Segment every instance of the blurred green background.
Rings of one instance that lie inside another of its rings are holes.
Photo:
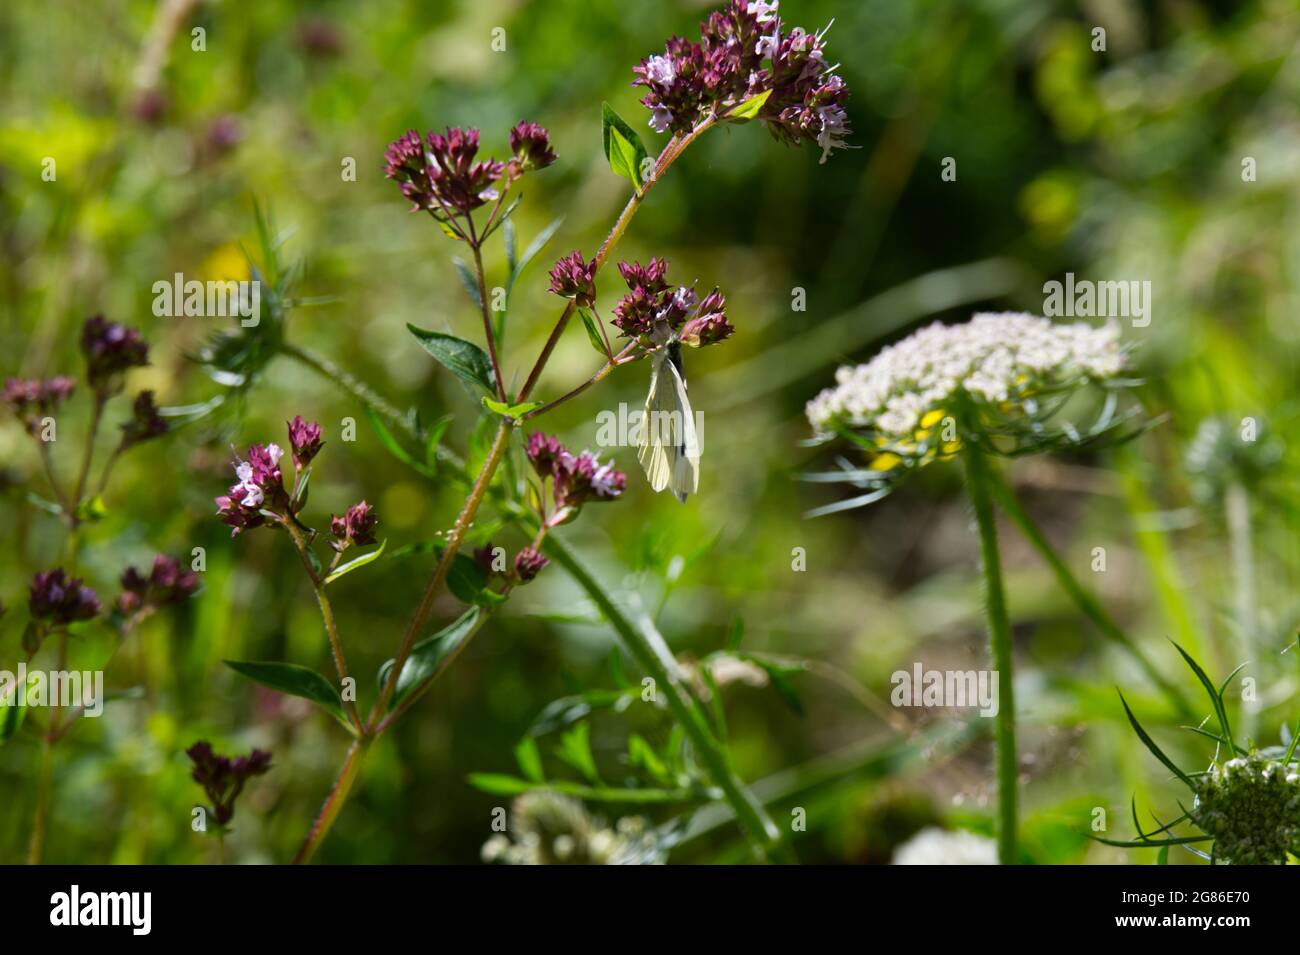
[[[893,670],[985,665],[977,549],[956,467],[930,469],[877,506],[808,522],[800,514],[849,491],[794,480],[816,462],[802,408],[842,364],[932,319],[959,321],[980,308],[1042,310],[1042,282],[1071,270],[1082,278],[1151,280],[1155,299],[1150,327],[1128,330],[1149,411],[1169,417],[1134,446],[1098,457],[1017,463],[1010,476],[1063,555],[1167,674],[1196,690],[1165,637],[1185,643],[1220,678],[1242,661],[1243,625],[1254,626],[1258,739],[1271,744],[1296,710],[1296,567],[1297,273],[1300,269],[1300,15],[1292,2],[782,2],[784,20],[816,31],[834,17],[828,48],[850,86],[854,149],[818,165],[816,149],[786,149],[752,123],[709,133],[677,163],[635,219],[618,257],[667,256],[675,281],[723,287],[738,334],[725,347],[686,354],[692,397],[705,422],[701,493],[684,506],[645,487],[632,449],[616,450],[630,488],[620,503],[590,509],[565,534],[627,602],[653,610],[673,649],[688,659],[720,648],[739,619],[746,647],[813,661],[792,680],[802,713],[769,689],[740,687],[726,697],[730,739],[739,774],[799,793],[773,805],[779,823],[799,804],[809,817],[794,846],[804,862],[880,862],[923,824],[990,828],[991,751],[985,738],[930,745],[958,716],[888,706]],[[449,261],[459,251],[382,176],[383,147],[409,127],[480,126],[486,153],[505,154],[508,128],[523,118],[548,126],[561,161],[527,180],[515,221],[523,245],[560,214],[565,222],[514,292],[504,362],[521,379],[559,311],[544,272],[561,253],[595,249],[628,195],[600,153],[600,102],[607,99],[657,149],[629,69],[674,33],[692,37],[713,5],[693,2],[198,2],[153,59],[160,4],[136,0],[52,4],[14,0],[0,10],[0,375],[78,373],[76,330],[94,312],[143,330],[153,361],[129,380],[176,407],[223,393],[193,358],[220,320],[153,316],[154,281],[247,276],[245,250],[257,259],[254,203],[270,211],[286,261],[302,264],[294,294],[330,301],[290,312],[287,338],[328,357],[425,422],[454,413],[446,444],[464,450],[477,412],[473,399],[409,338],[406,322],[477,338],[478,322]],[[233,862],[286,861],[300,843],[346,748],[338,727],[302,702],[253,689],[219,661],[281,658],[329,672],[328,651],[308,584],[284,536],[253,532],[232,542],[211,502],[229,484],[231,445],[284,439],[284,421],[298,413],[325,426],[308,515],[318,523],[362,497],[375,504],[389,550],[428,540],[455,517],[459,487],[415,475],[384,450],[357,402],[300,363],[278,357],[246,396],[123,459],[106,496],[107,516],[89,529],[78,570],[109,600],[126,564],[206,548],[202,594],[150,620],[111,663],[108,686],[144,688],[59,744],[49,862],[195,862],[215,859],[215,845],[189,830],[199,795],[182,750],[207,737],[223,752],[271,749],[275,767],[243,796],[228,845]],[[575,688],[609,686],[612,636],[558,567],[518,594],[370,759],[356,793],[317,858],[329,862],[475,862],[501,799],[470,786],[469,772],[515,772],[512,748],[545,705]],[[1017,646],[1026,859],[1039,862],[1153,862],[1154,856],[1089,843],[1094,806],[1107,809],[1110,836],[1129,837],[1128,799],[1172,815],[1176,794],[1125,723],[1113,688],[1122,686],[1160,742],[1192,766],[1208,761],[1207,743],[1179,730],[1152,689],[1079,615],[1011,525],[1002,535]],[[17,662],[30,574],[59,562],[63,528],[26,497],[46,493],[36,450],[10,415],[1,424],[0,666]],[[433,565],[429,554],[382,560],[333,588],[339,624],[366,702]],[[1247,483],[1256,599],[1244,624],[1220,478],[1182,466],[1202,421],[1220,416],[1231,430],[1250,415],[1280,444],[1282,457]],[[31,816],[39,742],[23,734],[0,749],[0,861],[21,859]],[[642,403],[649,369],[637,364],[545,419],[572,447],[594,446],[598,412]],[[600,364],[575,322],[543,377],[539,397],[556,397]],[[738,832],[725,824],[679,847],[674,862],[743,859]],[[85,420],[84,390],[61,416],[60,466],[70,470]],[[596,756],[614,763],[626,732],[615,717],[593,726]],[[106,645],[91,629],[74,645],[74,664],[95,665]],[[490,286],[505,281],[499,243],[488,260]],[[615,301],[613,272],[601,283],[603,310]],[[1090,572],[1094,547],[1106,548],[1106,572]],[[338,440],[346,417],[358,422],[355,443]],[[56,158],[57,180],[41,180],[43,158]],[[956,159],[956,182],[940,179],[945,157]],[[445,595],[437,619],[458,613]]]

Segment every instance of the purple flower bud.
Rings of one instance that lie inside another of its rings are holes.
[[[140,443],[162,436],[168,432],[169,425],[166,419],[162,417],[154,401],[154,394],[151,390],[140,391],[133,403],[133,414],[131,419],[121,426],[123,434],[121,447],[125,449]]]
[[[622,262],[618,264],[618,270],[630,290],[644,289],[647,293],[656,294],[667,289],[666,279],[667,263],[663,257],[652,257],[648,265],[643,266],[635,262]]]
[[[33,618],[53,624],[60,625],[92,618],[100,612],[101,604],[93,589],[83,586],[80,578],[68,578],[60,567],[34,575],[30,586],[29,609]]]
[[[301,416],[295,416],[292,422],[288,423],[289,438],[295,467],[300,471],[306,468],[323,447],[321,428],[318,423],[305,421]]]
[[[474,162],[479,144],[479,130],[449,127],[441,134],[428,134],[428,143],[434,162],[428,169],[428,176],[435,196],[445,206],[457,212],[465,214],[499,197],[496,184],[505,171],[505,164],[494,159]]]
[[[555,436],[548,436],[540,432],[535,432],[529,436],[526,453],[539,477],[543,479],[553,476],[555,465],[560,456],[567,453],[563,446]]]
[[[27,380],[12,378],[6,380],[1,398],[25,424],[29,432],[36,433],[40,417],[55,412],[72,394],[76,386],[76,380],[64,375],[44,380]]]
[[[557,158],[551,147],[548,131],[537,123],[521,122],[510,131],[510,148],[516,159],[520,171],[540,170],[553,164]]]
[[[99,314],[85,321],[82,332],[81,346],[87,362],[87,375],[92,388],[101,396],[112,395],[121,389],[121,375],[130,368],[148,364],[148,347],[137,330],[106,320]]]
[[[132,567],[128,567],[121,579],[122,592],[117,601],[117,608],[123,613],[129,615],[144,609],[155,609],[180,602],[192,595],[199,587],[199,577],[195,572],[183,569],[178,561],[165,555],[156,555],[148,577]]]
[[[695,316],[684,324],[679,333],[679,338],[682,343],[695,347],[699,347],[716,343],[726,339],[734,333],[734,328],[728,321],[725,314],[725,297],[715,288],[700,304]]]
[[[489,540],[484,546],[473,551],[473,558],[476,564],[482,569],[486,576],[490,578],[501,573],[495,566],[496,557],[494,545]]]
[[[208,741],[198,741],[185,751],[193,765],[192,779],[202,787],[211,803],[212,815],[218,826],[226,826],[234,816],[235,802],[249,779],[266,773],[271,767],[271,755],[255,748],[249,755],[232,760],[228,757],[217,755]]]
[[[589,263],[585,262],[581,252],[576,250],[557,261],[550,272],[550,291],[563,297],[573,299],[577,305],[587,307],[594,303],[596,291],[594,282],[596,269],[595,259]]]
[[[549,560],[532,547],[526,547],[517,554],[514,564],[515,572],[521,583],[531,582],[543,568],[549,564]]]
[[[331,532],[336,550],[342,550],[351,545],[371,545],[377,542],[373,534],[377,519],[372,506],[363,500],[348,509],[343,516],[331,516]]]

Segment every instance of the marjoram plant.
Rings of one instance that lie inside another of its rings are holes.
[[[602,116],[603,147],[610,169],[629,182],[632,193],[604,240],[590,257],[578,249],[560,258],[549,272],[550,288],[565,304],[518,389],[503,368],[505,314],[490,310],[483,252],[490,239],[503,238],[509,270],[507,289],[555,231],[556,223],[518,257],[512,215],[519,201],[518,184],[558,161],[547,129],[526,121],[509,131],[509,159],[482,158],[478,129],[410,130],[387,147],[384,169],[416,213],[428,214],[447,239],[464,247],[468,258],[453,261],[481,320],[481,343],[410,325],[412,336],[435,360],[479,395],[493,434],[476,474],[467,473],[462,458],[440,445],[441,428],[422,431],[336,364],[285,340],[283,314],[290,304],[287,279],[273,262],[274,243],[263,237],[270,318],[261,328],[214,341],[202,357],[225,381],[246,389],[270,358],[280,353],[314,369],[366,404],[386,446],[428,477],[436,473],[402,449],[389,424],[424,442],[439,479],[465,482],[467,495],[450,529],[437,542],[437,563],[380,679],[380,690],[366,713],[331,681],[313,671],[285,662],[231,663],[238,672],[271,687],[311,699],[329,711],[352,737],[338,776],[294,861],[310,860],[344,807],[370,745],[394,724],[450,665],[514,589],[532,580],[553,560],[570,574],[603,613],[633,659],[650,676],[713,784],[716,799],[727,803],[759,857],[786,859],[779,829],[737,776],[705,709],[650,619],[630,616],[553,530],[576,519],[586,505],[618,499],[627,477],[587,451],[574,454],[555,438],[536,431],[523,438],[524,426],[603,380],[617,368],[649,358],[654,369],[647,410],[673,406],[689,422],[680,349],[712,346],[733,334],[723,294],[668,283],[666,259],[617,263],[627,290],[605,320],[597,306],[599,278],[629,224],[652,190],[689,146],[714,127],[758,121],[783,144],[816,143],[823,162],[850,132],[843,105],[849,90],[825,56],[824,34],[784,28],[775,1],[735,0],[703,21],[698,42],[675,37],[632,70],[653,130],[670,138],[654,159],[638,134],[606,104]],[[315,592],[341,685],[354,688],[328,594],[329,584],[377,559],[384,544],[344,561],[348,549],[376,546],[376,515],[365,501],[331,518],[328,533],[320,534],[303,520],[312,463],[323,442],[319,426],[295,417],[288,430],[288,453],[276,444],[253,444],[235,465],[236,481],[216,502],[234,537],[259,527],[287,533]],[[604,362],[588,379],[549,401],[533,397],[553,351],[576,313]],[[647,438],[640,457],[654,490],[670,486],[681,501],[697,490],[699,451],[692,433]],[[522,531],[528,540],[511,561],[488,541],[471,556],[462,552],[484,503],[496,509],[500,523]],[[436,599],[445,586],[468,607],[461,616],[428,637]],[[499,478],[502,463],[522,443],[532,472],[528,481]],[[326,564],[316,552],[321,539],[333,550]]]

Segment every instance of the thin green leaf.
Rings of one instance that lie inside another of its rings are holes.
[[[477,607],[472,607],[457,619],[434,635],[416,643],[404,665],[395,687],[389,707],[394,708],[413,692],[437,675],[443,661],[460,646],[477,627],[481,610]],[[378,677],[380,684],[386,683],[395,661],[390,659],[381,666]]]
[[[1209,696],[1217,718],[1222,736],[1227,740],[1232,741],[1232,735],[1222,695],[1199,664],[1176,642],[1170,641],[1182,656],[1199,680]]]
[[[493,388],[493,377],[490,359],[483,349],[472,343],[448,334],[427,330],[408,324],[408,330],[414,335],[421,346],[441,364],[467,384],[480,386],[490,392]]]
[[[517,420],[529,412],[542,406],[543,402],[536,401],[513,404],[503,402],[484,396],[481,400],[483,405],[491,411],[502,416]]]
[[[511,268],[506,285],[506,294],[508,299],[515,283],[528,265],[542,250],[558,230],[565,218],[561,216],[555,219],[539,233],[526,248],[515,264]]]
[[[599,320],[591,310],[586,308],[579,308],[578,312],[591,345],[598,353],[607,358],[613,358],[606,346],[605,341],[599,330]]]
[[[422,475],[431,478],[436,477],[436,471],[431,467],[422,463],[410,454],[401,444],[374,410],[367,404],[363,409],[366,418],[371,427],[375,432],[384,448],[395,458]]]
[[[447,429],[453,419],[453,415],[445,415],[429,426],[426,436],[425,453],[425,462],[430,471],[435,471],[437,464],[437,453]]]
[[[1196,788],[1192,780],[1165,755],[1141,726],[1132,712],[1121,692],[1119,692],[1120,699],[1130,723],[1139,738],[1152,754],[1191,789],[1195,792]]]
[[[472,786],[490,795],[505,796],[515,796],[528,792],[534,788],[536,784],[528,780],[503,774],[485,773],[474,773],[469,775],[468,780]]]
[[[514,755],[522,773],[530,781],[536,783],[543,783],[545,779],[539,748],[535,738],[530,736],[525,736],[515,748]]]
[[[771,94],[772,90],[768,89],[746,100],[737,106],[727,114],[726,119],[743,121],[755,118]]]
[[[357,569],[377,559],[384,551],[386,544],[386,538],[376,549],[361,555],[339,566],[325,578],[324,583],[328,584]]]
[[[280,662],[247,662],[224,660],[225,665],[241,675],[273,690],[306,699],[322,707],[352,732],[353,728],[347,719],[338,689],[331,682],[318,672],[299,665]]]
[[[602,785],[590,746],[590,723],[580,722],[562,735],[555,755],[578,771],[591,785]]]
[[[457,273],[459,280],[474,304],[479,308],[483,306],[477,279],[470,265],[458,257],[453,257],[451,261]]]

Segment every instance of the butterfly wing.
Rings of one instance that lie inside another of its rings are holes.
[[[639,458],[650,484],[656,492],[669,487],[680,502],[697,491],[700,460],[700,445],[685,381],[679,366],[680,356],[671,349],[655,356],[650,389],[645,405]]]

